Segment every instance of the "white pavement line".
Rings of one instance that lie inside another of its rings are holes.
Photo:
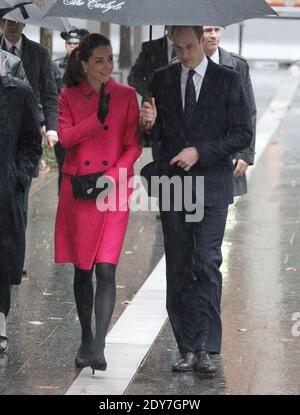
[[[163,257],[135,296],[133,300],[127,307],[113,327],[107,337],[105,353],[108,365],[106,372],[96,371],[94,377],[90,368],[84,368],[66,393],[68,395],[119,395],[123,394],[128,386],[139,367],[159,333],[167,318],[166,307],[166,298],[165,258]]]
[[[292,101],[300,82],[300,76],[291,74],[292,71],[288,71],[287,75],[277,91],[268,108],[260,119],[257,124],[255,164],[247,170],[247,179],[250,179],[261,156],[267,146],[283,120],[286,112]]]
[[[106,356],[108,367],[106,372],[96,371],[93,377],[91,373],[91,368],[84,368],[66,393],[68,395],[120,395],[124,393],[129,384],[159,333],[167,317],[165,305],[165,286],[166,282],[165,273],[165,257],[163,257],[118,320],[107,337]],[[300,78],[289,73],[281,85],[267,110],[258,122],[257,128],[255,165],[256,164],[282,121],[300,82]],[[247,177],[249,181],[256,165],[247,170]]]

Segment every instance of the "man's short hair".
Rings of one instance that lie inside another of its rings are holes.
[[[198,39],[200,39],[204,33],[203,26],[172,26],[172,28],[171,35],[173,36],[175,31],[178,31],[189,28],[193,28],[192,29],[196,35]]]

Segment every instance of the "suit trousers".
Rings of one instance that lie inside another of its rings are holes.
[[[23,213],[24,220],[25,226],[25,230],[27,226],[28,210],[29,200],[29,196],[32,180],[31,178],[30,180],[26,185],[24,189],[20,189],[19,192],[17,203],[21,204],[20,205],[20,207]]]
[[[4,313],[4,314],[7,318],[8,312],[9,314],[11,300],[10,287],[9,274],[3,270],[0,270],[0,313]]]
[[[186,211],[161,211],[161,215],[166,259],[167,289],[167,309],[170,321],[180,353],[195,352],[203,350],[213,353],[220,353],[222,330],[220,311],[222,284],[222,275],[219,269],[222,262],[221,244],[223,240],[228,210],[228,205],[205,207],[203,220],[199,222],[186,222]]]

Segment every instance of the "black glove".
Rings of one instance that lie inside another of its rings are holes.
[[[99,104],[97,115],[100,122],[100,123],[104,124],[105,122],[106,116],[108,115],[109,111],[110,94],[108,94],[106,95],[104,91],[104,82],[101,87],[100,93]]]

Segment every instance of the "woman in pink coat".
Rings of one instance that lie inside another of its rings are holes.
[[[139,142],[139,117],[141,125],[149,127],[155,118],[155,109],[148,103],[144,104],[140,114],[134,88],[117,83],[111,76],[114,67],[112,49],[109,39],[99,34],[89,34],[83,38],[79,46],[70,56],[64,79],[66,86],[59,97],[59,137],[61,145],[67,150],[62,171],[63,175],[61,191],[57,211],[55,233],[55,263],[73,263],[75,268],[74,291],[77,309],[82,330],[82,342],[75,358],[75,366],[80,367],[91,366],[93,370],[105,370],[107,365],[104,355],[105,339],[114,308],[116,293],[115,274],[127,226],[129,213],[128,200],[130,193],[128,181],[134,174],[133,165],[142,152]],[[105,171],[104,175],[113,185],[112,190],[118,194],[119,186],[124,185],[124,180],[119,184],[119,171],[125,172],[125,186],[129,192],[125,201],[116,200],[123,205],[115,210],[105,209],[98,210],[95,199],[88,200],[80,198],[74,198],[71,180],[72,176],[81,176]],[[91,327],[93,304],[95,305],[95,315],[96,327],[94,338]],[[94,300],[92,277],[94,267],[96,274],[97,286]]]

